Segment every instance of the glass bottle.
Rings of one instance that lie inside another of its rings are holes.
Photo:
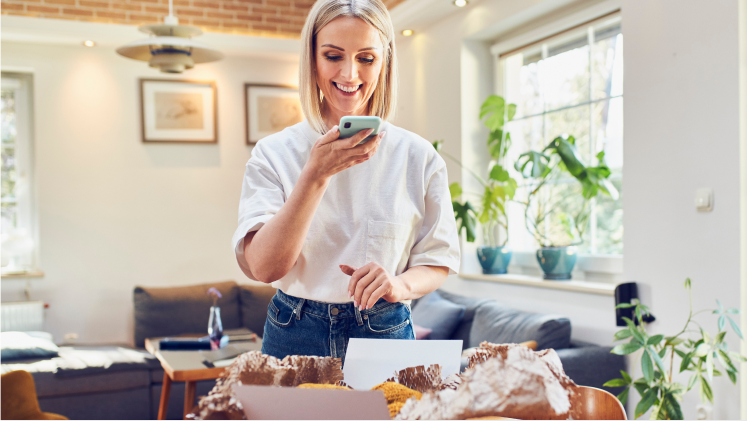
[[[223,333],[223,329],[220,314],[220,308],[216,306],[211,306],[210,311],[209,321],[208,328],[208,333],[211,345],[211,350],[216,350],[220,348],[220,344]]]

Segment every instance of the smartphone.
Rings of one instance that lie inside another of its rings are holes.
[[[340,133],[339,137],[340,139],[352,137],[361,130],[373,129],[371,135],[362,140],[359,144],[363,144],[374,138],[378,135],[382,120],[376,116],[345,116],[340,119],[339,130]]]

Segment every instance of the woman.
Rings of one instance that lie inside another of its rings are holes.
[[[358,145],[372,130],[363,131],[348,139],[338,139],[340,118],[347,115],[376,115],[386,122],[396,107],[396,59],[393,28],[387,9],[380,0],[320,0],[312,7],[302,33],[303,48],[300,66],[300,96],[306,120],[257,142],[246,168],[239,211],[239,226],[232,241],[240,267],[249,278],[273,285],[278,290],[269,305],[261,352],[281,358],[287,355],[313,355],[344,358],[349,338],[414,339],[409,302],[438,288],[459,266],[458,235],[451,205],[445,163],[426,139],[384,122],[380,134],[366,143]]]

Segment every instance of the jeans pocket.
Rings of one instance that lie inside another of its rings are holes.
[[[366,327],[368,331],[375,334],[388,335],[402,330],[410,324],[409,312],[404,304],[398,303],[388,306],[384,309],[363,315]]]
[[[270,302],[268,306],[268,320],[275,325],[279,327],[286,327],[290,325],[294,318],[296,310],[291,306],[275,296]]]

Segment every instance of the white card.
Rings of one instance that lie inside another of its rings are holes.
[[[357,390],[367,390],[381,383],[394,376],[395,372],[411,367],[422,365],[427,367],[433,364],[440,364],[443,377],[459,373],[462,349],[462,340],[407,340],[350,338],[348,345],[343,370],[345,383]]]

